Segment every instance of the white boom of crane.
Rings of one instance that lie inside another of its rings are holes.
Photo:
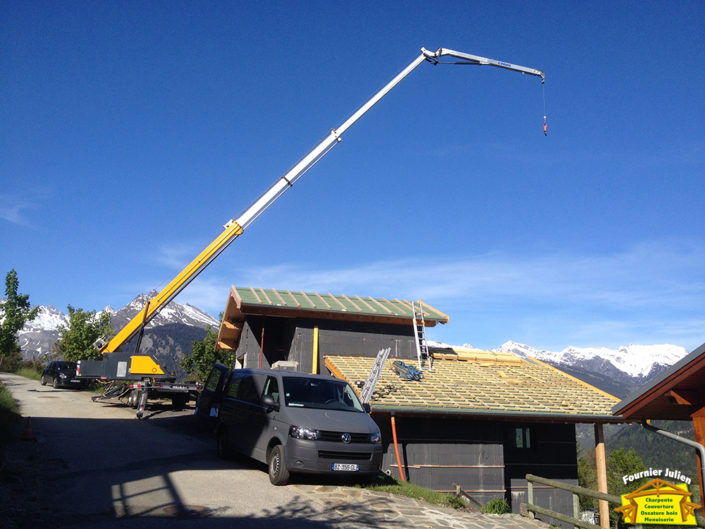
[[[459,59],[455,64],[488,65],[540,77],[544,82],[545,76],[542,71],[487,58],[442,48],[433,53],[421,47],[421,54],[336,129],[332,129],[327,136],[292,168],[282,176],[262,195],[238,217],[230,220],[224,226],[224,231],[190,263],[109,341],[102,346],[100,350],[104,354],[114,352],[132,337],[172,300],[240,235],[246,228],[341,140],[341,136],[356,122],[397,85],[423,62],[439,64],[442,57],[451,57]],[[141,373],[145,375],[160,374],[154,362],[145,361],[145,357],[140,361],[134,355],[130,371],[134,376]]]

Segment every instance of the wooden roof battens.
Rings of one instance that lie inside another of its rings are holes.
[[[342,296],[346,301],[350,303],[353,308],[358,312],[362,312],[362,311],[347,295],[343,294]]]
[[[314,302],[309,298],[307,294],[302,291],[300,292],[302,295],[311,306],[310,308],[316,308],[316,306]]]
[[[387,303],[393,306],[394,307],[394,306],[393,302],[385,298],[379,298],[386,303]],[[397,313],[395,309],[394,313],[393,311],[392,313],[395,315],[403,315],[398,313]],[[396,306],[395,308],[396,309]]]
[[[254,296],[258,303],[262,304],[262,300],[261,299],[255,290],[251,285],[249,288],[249,289]]]
[[[301,308],[301,304],[297,301],[295,297],[290,290],[287,289],[286,292],[291,298],[296,306]]]
[[[282,305],[284,306],[288,306],[288,305],[281,295],[278,290],[272,289],[273,291],[281,302]]]
[[[420,303],[431,311],[436,313],[442,315],[445,321],[441,320],[438,320],[442,323],[448,323],[449,321],[449,316],[446,314],[435,309],[420,299]]]
[[[355,298],[363,304],[370,310],[374,313],[377,313],[377,311],[373,306],[368,303],[363,299],[359,296],[355,296]]]
[[[314,293],[317,297],[328,309],[332,309],[332,308],[324,298],[318,293]]]
[[[332,299],[341,307],[343,311],[347,311],[348,309],[338,300],[336,296],[335,296],[331,293],[329,293],[328,296]]]
[[[265,299],[267,304],[272,305],[273,305],[272,301],[271,300],[267,295],[265,290],[261,288],[260,287],[260,292],[261,292]]]
[[[368,297],[369,301],[370,300],[389,314],[394,314],[394,313],[378,301],[375,299],[371,297]]]

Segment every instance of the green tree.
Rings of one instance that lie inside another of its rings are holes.
[[[642,471],[647,469],[642,460],[633,449],[626,450],[622,447],[608,454],[607,461],[607,471],[608,493],[617,496],[631,492],[637,488],[633,482],[625,485],[622,477]],[[595,451],[593,447],[578,459],[578,469],[579,485],[586,488],[597,490],[597,481],[595,459]],[[611,527],[625,528],[621,515],[613,510],[615,506],[611,505],[610,510]],[[587,498],[581,498],[581,508],[597,508],[597,501]]]
[[[34,319],[38,312],[38,307],[30,309],[29,295],[18,294],[19,283],[16,271],[12,268],[6,275],[5,301],[0,302],[0,312],[2,312],[3,319],[0,325],[0,368],[11,369],[18,367],[21,360],[20,348],[17,338],[17,332],[23,327],[25,323]]]
[[[202,341],[192,341],[192,353],[184,357],[180,364],[187,374],[193,376],[199,381],[204,382],[209,374],[212,367],[215,363],[221,363],[227,366],[232,366],[236,357],[232,351],[216,351],[217,338],[218,334],[217,329],[213,329],[209,326],[207,329],[206,335]],[[221,312],[220,317],[221,323],[223,316]]]
[[[56,351],[61,354],[64,360],[73,361],[84,359],[100,359],[101,355],[93,344],[99,338],[105,338],[111,336],[113,332],[110,323],[110,314],[106,313],[97,316],[95,311],[85,311],[81,309],[76,309],[69,304],[68,308],[69,318],[69,326],[58,326],[60,337],[55,346]]]

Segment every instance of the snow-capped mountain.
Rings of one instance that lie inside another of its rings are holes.
[[[140,350],[147,352],[163,362],[166,367],[178,371],[178,361],[186,354],[190,354],[192,341],[204,339],[207,326],[217,328],[219,323],[215,318],[193,306],[180,304],[172,301],[146,327]],[[37,317],[22,328],[18,333],[18,340],[21,347],[23,359],[28,360],[42,359],[54,352],[54,345],[59,336],[58,326],[69,326],[69,316],[52,306],[40,306]],[[98,316],[103,313],[111,314],[111,325],[114,330],[119,330],[144,307],[147,300],[152,298],[157,293],[151,291],[148,295],[140,294],[124,307],[117,311],[109,306],[97,312]],[[134,348],[134,342],[127,342],[122,348]]]
[[[618,397],[625,397],[634,390],[688,354],[685,348],[669,344],[653,345],[630,345],[612,349],[601,347],[582,348],[568,347],[559,352],[540,350],[524,344],[508,341],[500,346],[496,351],[513,353],[523,358],[532,357],[555,366],[568,373]]]
[[[497,351],[514,353],[522,357],[533,357],[550,363],[571,366],[584,366],[598,359],[609,362],[613,367],[633,377],[647,377],[655,370],[660,370],[664,366],[671,366],[689,353],[685,348],[669,344],[655,345],[630,345],[612,349],[604,347],[596,347],[586,348],[568,347],[559,352],[552,352],[533,348],[524,344],[508,341],[500,346]]]
[[[209,326],[216,327],[220,324],[215,318],[197,308],[187,304],[183,305],[172,301],[155,316],[148,325],[146,329],[177,323],[189,326],[205,328]],[[140,294],[124,307],[117,311],[108,306],[101,312],[107,312],[111,314],[111,324],[114,329],[120,329],[136,314],[143,309],[148,300],[154,298],[158,292],[153,291],[148,294]]]
[[[617,397],[624,398],[637,388],[687,355],[688,351],[682,347],[668,344],[658,345],[630,345],[612,349],[604,347],[579,348],[570,346],[559,352],[546,351],[509,340],[493,351],[511,353],[523,358],[532,357],[556,367],[567,373]],[[428,346],[435,348],[454,348],[475,349],[473,345],[466,343],[461,346],[454,346],[439,342],[429,341]]]
[[[18,334],[18,339],[22,352],[23,358],[28,359],[41,357],[52,351],[54,344],[59,337],[58,326],[68,326],[68,316],[52,306],[40,306],[37,316],[31,322],[27,322]]]

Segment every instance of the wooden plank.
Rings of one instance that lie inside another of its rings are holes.
[[[363,311],[349,298],[349,297],[344,294],[343,293],[342,297],[351,304],[356,311],[361,312]]]
[[[601,529],[601,526],[595,525],[588,522],[581,521],[557,512],[528,503],[527,507],[529,511],[544,515],[583,529]],[[609,517],[606,524],[609,529]]]
[[[260,291],[264,297],[268,305],[273,305],[272,301],[270,299],[267,295],[264,289],[260,288]]]
[[[330,293],[326,294],[339,305],[343,311],[347,311],[347,308],[338,300],[336,296],[335,296]]]
[[[287,289],[286,292],[291,298],[296,306],[299,307],[301,306],[299,302],[297,301],[295,297],[291,291]]]
[[[379,298],[386,303],[388,303],[394,307],[393,302],[385,298]],[[396,310],[392,313],[396,315],[402,315],[398,313],[397,314]],[[397,308],[396,306],[395,309]]]
[[[355,296],[355,298],[365,305],[366,307],[374,313],[377,313],[377,311],[373,306],[368,303],[363,299],[359,296]]]
[[[282,305],[287,306],[289,306],[288,305],[281,295],[278,290],[274,289],[271,290],[276,294],[276,295],[281,302]]]
[[[321,301],[327,308],[332,310],[332,308],[326,301],[319,293],[314,293]]]
[[[258,303],[262,303],[262,301],[259,296],[255,290],[251,285],[249,288],[249,289],[254,296]]]
[[[314,304],[305,292],[301,291],[300,292],[306,300],[311,306],[311,308],[316,308],[315,302]]]
[[[383,305],[377,300],[371,297],[368,297],[369,301],[370,300],[378,306],[382,308],[382,310],[383,310],[389,314],[394,314],[393,312]]]

